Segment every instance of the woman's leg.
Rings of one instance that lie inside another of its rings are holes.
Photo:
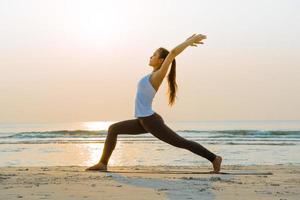
[[[102,170],[106,171],[107,169],[107,165],[110,157],[116,145],[117,140],[117,136],[120,134],[138,134],[147,133],[147,132],[140,123],[138,119],[133,119],[131,120],[127,120],[118,122],[113,124],[109,126],[108,131],[108,133],[105,141],[102,155],[100,161],[96,164],[86,169],[87,170]]]
[[[108,131],[108,132],[104,146],[102,156],[100,160],[100,162],[106,165],[108,165],[107,164],[112,153],[116,145],[117,141],[117,136],[120,134],[131,134],[133,135],[147,133],[147,132],[140,123],[138,119],[132,119],[130,120],[120,121],[109,126]]]
[[[167,126],[164,122],[162,118],[159,114],[156,113],[148,117],[143,117],[139,118],[140,121],[145,130],[152,134],[159,139],[165,142],[177,147],[186,149],[209,160],[209,161],[213,162],[214,160],[217,156],[204,147],[198,143],[194,141],[188,140],[182,137],[175,132]]]

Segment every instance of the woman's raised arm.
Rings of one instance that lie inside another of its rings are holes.
[[[171,50],[169,54],[167,56],[162,64],[162,65],[158,71],[160,71],[156,74],[160,74],[161,79],[163,79],[165,76],[168,70],[169,66],[177,55],[181,53],[183,50],[189,46],[197,46],[197,44],[203,44],[202,40],[208,38],[204,35],[200,34],[194,34],[191,36],[182,43],[177,46]]]
[[[200,34],[194,34],[188,38],[182,43],[177,46],[173,49],[171,51],[175,56],[175,57],[179,54],[186,48],[189,46],[193,46],[197,47],[197,44],[203,44],[202,40],[208,38],[204,35]]]

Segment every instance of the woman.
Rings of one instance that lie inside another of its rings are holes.
[[[175,80],[176,76],[176,64],[175,57],[181,53],[185,49],[189,46],[197,46],[197,44],[203,44],[202,40],[207,38],[205,35],[197,34],[193,34],[192,36],[176,47],[170,52],[164,48],[158,48],[150,59],[149,65],[153,67],[153,71],[142,78],[138,83],[137,91],[135,101],[135,115],[136,119],[121,121],[113,124],[109,126],[102,156],[98,163],[86,169],[87,170],[99,170],[106,171],[109,159],[116,145],[118,135],[123,134],[137,134],[150,133],[159,139],[176,147],[183,148],[205,158],[211,162],[214,170],[209,172],[213,173],[219,173],[222,160],[221,156],[216,155],[208,150],[198,143],[184,138],[180,136],[168,127],[160,115],[152,110],[152,102],[154,97],[167,73],[170,64],[172,63],[170,71],[168,75],[169,95],[169,105],[172,106],[175,100],[177,85]]]

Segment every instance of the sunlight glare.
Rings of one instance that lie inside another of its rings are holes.
[[[104,130],[108,130],[109,125],[110,125],[114,122],[108,121],[96,121],[94,122],[84,122],[84,126],[87,130],[92,131]]]

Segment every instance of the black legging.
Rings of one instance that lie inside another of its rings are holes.
[[[104,164],[108,165],[107,164],[112,153],[116,145],[117,139],[118,134],[130,134],[134,135],[137,134],[150,133],[159,139],[165,142],[177,147],[186,149],[207,159],[212,162],[215,159],[216,155],[208,150],[198,143],[194,141],[188,140],[182,137],[169,128],[164,122],[161,116],[155,112],[155,113],[149,116],[143,117],[139,117],[136,119],[127,120],[118,122],[113,124],[109,126],[108,132],[104,146],[103,153],[100,161]]]

